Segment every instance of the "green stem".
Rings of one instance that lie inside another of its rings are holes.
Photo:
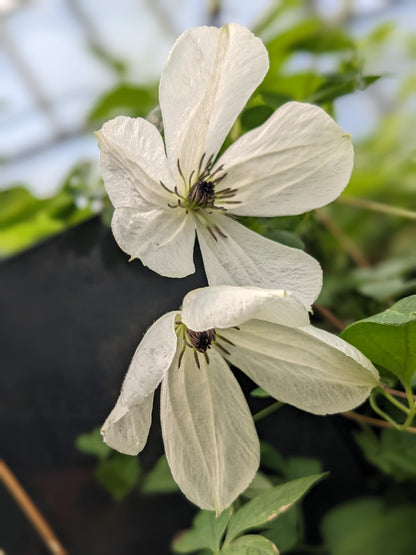
[[[408,407],[404,406],[401,402],[396,399],[387,391],[382,386],[375,389],[370,396],[370,404],[373,410],[396,429],[402,431],[407,429],[411,425],[416,413],[415,401],[412,390],[410,386],[405,386],[407,401],[408,399]],[[382,394],[391,404],[406,414],[406,418],[404,422],[400,424],[378,406],[376,399],[378,394]]]
[[[409,408],[409,412],[407,417],[404,423],[403,424],[403,428],[406,429],[412,424],[414,418],[416,413],[416,409],[415,400],[411,386],[408,384],[406,385],[405,386],[405,390],[408,402]]]
[[[375,393],[379,393],[381,394],[390,401],[390,403],[403,412],[408,416],[410,412],[410,408],[405,406],[405,405],[398,400],[385,389],[381,387],[380,388],[376,388]]]
[[[360,208],[367,209],[373,211],[401,217],[409,219],[416,220],[416,212],[405,209],[395,206],[388,205],[383,203],[366,199],[354,197],[343,196],[338,198],[336,202],[353,206]]]
[[[378,406],[376,402],[374,392],[372,392],[369,399],[370,405],[375,413],[382,417],[385,421],[389,422],[395,429],[400,429],[401,425],[399,424],[380,408]]]
[[[269,405],[269,406],[253,415],[253,422],[257,422],[262,419],[276,411],[284,405],[284,403],[279,401],[278,401],[270,405]]]

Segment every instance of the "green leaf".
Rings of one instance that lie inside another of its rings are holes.
[[[75,441],[75,445],[77,449],[83,453],[90,455],[96,456],[100,459],[104,459],[108,457],[112,450],[109,446],[104,443],[102,436],[100,432],[100,427],[97,427],[89,433],[82,434],[77,437]]]
[[[379,301],[385,301],[393,297],[401,296],[405,294],[416,287],[416,278],[407,278],[416,270],[416,259],[408,251],[404,257],[397,257],[385,260],[370,268],[360,268],[355,270],[353,275],[357,282],[358,290],[362,293],[370,297]]]
[[[381,432],[380,436],[376,435],[372,429],[365,429],[354,434],[354,435],[366,458],[383,472],[391,476],[399,482],[410,479],[414,480],[416,477],[416,437],[412,434],[403,433],[397,430],[386,429]]]
[[[135,488],[138,482],[139,476],[141,471],[138,458],[116,452],[108,459],[102,460],[96,469],[95,476],[100,485],[117,501],[121,500]]]
[[[40,206],[44,204],[41,199],[36,199],[28,190],[21,186],[17,186],[0,192],[0,229],[4,229],[11,226],[16,223],[26,219],[30,217],[38,211]]]
[[[223,511],[217,518],[214,512],[201,510],[196,516],[193,521],[193,526],[191,530],[186,531],[175,540],[172,547],[175,553],[189,553],[204,549],[210,549],[214,552],[219,552],[221,541],[229,521],[232,514],[232,509],[231,507]]]
[[[266,492],[251,500],[237,511],[231,518],[228,529],[225,544],[229,544],[232,540],[245,531],[266,524],[277,517],[292,505],[310,489],[313,485],[324,477],[324,474],[321,474],[302,478],[280,485]]]
[[[89,43],[91,50],[95,56],[112,70],[120,77],[124,76],[128,68],[126,63],[119,58],[113,55],[99,44],[100,43],[90,40]]]
[[[279,553],[275,545],[271,541],[260,535],[247,535],[239,538],[232,542],[221,550],[220,553],[227,555],[275,555]]]
[[[305,51],[314,53],[335,52],[354,48],[354,44],[351,39],[342,31],[334,27],[331,27],[320,19],[313,17],[314,18],[305,19],[284,32],[279,34],[267,44],[272,62],[283,51]]]
[[[405,386],[410,386],[411,379],[416,370],[416,294],[400,300],[390,308],[383,312],[352,324],[342,332],[341,337],[358,348],[369,358],[374,362],[381,365],[395,374]]]
[[[274,485],[271,481],[265,474],[258,470],[249,486],[245,490],[242,495],[247,498],[251,499],[257,496],[265,491],[270,490]]]
[[[326,80],[323,76],[311,71],[287,75],[283,75],[273,81],[264,85],[265,89],[261,88],[261,97],[271,106],[277,108],[283,103],[282,100],[286,102],[290,100],[304,101],[312,96],[315,92]]]
[[[286,462],[281,454],[271,445],[264,441],[260,441],[261,462],[261,466],[276,472],[284,476],[286,468]]]
[[[409,555],[413,553],[416,540],[416,507],[410,504],[393,507],[384,505],[383,500],[375,498],[367,498],[347,503],[334,509],[324,518],[322,526],[322,533],[331,555],[355,555],[359,554],[372,555]]]
[[[0,258],[2,258],[15,254],[48,237],[63,231],[66,227],[61,221],[52,219],[45,213],[39,213],[29,220],[25,222],[20,222],[4,230],[1,230],[0,239]]]
[[[262,535],[274,543],[277,547],[280,553],[284,553],[294,548],[297,544],[301,542],[302,538],[300,520],[300,511],[297,506],[293,506],[280,515],[279,518],[272,521],[268,527],[262,531]]]
[[[250,392],[250,395],[255,398],[269,398],[270,396],[267,392],[260,387],[257,387]]]
[[[289,457],[286,462],[285,475],[286,479],[291,480],[304,477],[312,475],[322,473],[322,463],[318,459],[303,457]]]
[[[270,239],[291,247],[298,248],[303,250],[305,247],[303,241],[292,231],[303,224],[304,218],[297,216],[292,217],[267,218],[255,217],[240,217],[239,219],[241,223],[256,232]],[[288,229],[279,229],[283,227]]]
[[[320,104],[331,102],[340,97],[351,93],[358,89],[363,90],[380,78],[380,76],[363,76],[359,73],[352,72],[354,73],[334,74],[327,75],[321,84],[313,94],[307,98],[304,99],[311,103]]]
[[[18,186],[0,192],[0,258],[14,254],[48,237],[60,232],[73,225],[91,216],[93,212],[89,207],[82,209],[78,208],[73,195],[62,188],[55,196],[45,199],[37,199],[26,188]]]
[[[162,455],[152,469],[145,476],[141,486],[141,492],[146,494],[163,493],[171,493],[179,490],[178,486],[173,478],[165,455]]]
[[[241,123],[245,131],[250,130],[263,124],[270,116],[274,110],[269,106],[263,105],[256,106],[246,109],[241,115]]]
[[[156,87],[151,87],[145,88],[127,84],[121,84],[103,95],[98,101],[89,115],[89,121],[94,123],[109,119],[121,114],[133,117],[144,117],[154,108],[157,103],[157,92]]]
[[[289,247],[296,248],[301,250],[305,250],[305,245],[303,241],[294,233],[290,231],[276,229],[264,234],[268,238]]]

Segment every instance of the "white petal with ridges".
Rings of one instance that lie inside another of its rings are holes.
[[[170,312],[158,319],[145,334],[134,355],[122,386],[120,395],[115,406],[102,427],[102,433],[107,444],[121,452],[128,454],[137,454],[144,446],[146,442],[150,425],[153,400],[153,393],[172,363],[177,349],[177,338],[174,326],[178,312]]]
[[[245,28],[235,24],[230,24],[221,28],[209,27],[200,27],[186,31],[177,40],[170,54],[162,73],[159,95],[164,124],[166,147],[172,170],[176,172],[176,163],[179,158],[183,172],[187,180],[193,170],[197,171],[201,156],[205,153],[205,162],[211,155],[215,157],[237,116],[253,92],[263,79],[268,69],[268,55],[263,43]]]
[[[317,106],[295,102],[291,102],[282,106],[261,126],[240,137],[224,154],[216,165],[224,165],[224,170],[227,174],[217,190],[229,187],[239,189],[232,200],[242,202],[231,210],[234,214],[254,216],[272,216],[300,214],[318,207],[324,206],[339,196],[349,181],[353,165],[353,149],[349,135],[342,130],[327,113]]]
[[[100,150],[101,172],[106,190],[113,205],[117,208],[128,208],[140,206],[144,200],[165,206],[175,196],[169,194],[160,184],[160,180],[169,188],[174,186],[167,162],[162,138],[155,126],[141,118],[134,119],[129,117],[119,116],[103,125],[102,129],[96,133],[98,143]]]
[[[173,361],[177,348],[177,337],[175,331],[175,319],[180,313],[176,311],[172,311],[162,316],[152,324],[145,334],[134,354],[121,389],[120,398],[129,406],[140,402],[156,389]]]
[[[213,347],[208,352],[210,361],[208,366],[203,356],[199,354],[200,368],[195,364],[192,349],[186,348],[179,370],[174,363],[162,383],[161,398],[161,423],[166,455],[174,478],[183,492],[194,503],[205,510],[214,510],[219,513],[231,504],[240,493],[245,490],[255,475],[259,462],[259,445],[257,436],[246,401],[237,382],[226,363]]]
[[[193,251],[195,239],[195,227],[194,216],[190,213],[186,214],[182,208],[175,209],[168,207],[159,208],[149,204],[144,204],[140,207],[116,209],[113,215],[112,224],[113,235],[121,249],[132,257],[140,259],[144,265],[163,276],[179,278],[192,274],[195,270],[193,259]]]
[[[316,414],[343,412],[352,409],[363,402],[378,383],[378,374],[374,367],[361,354],[352,356],[353,348],[348,347],[340,348],[340,339],[332,341],[320,334],[310,333],[310,327],[303,329],[292,328],[254,320],[240,326],[240,331],[232,328],[221,330],[221,334],[234,343],[235,347],[226,348],[231,352],[227,357],[232,364],[239,368],[267,392],[278,400],[291,404],[303,410]]]
[[[129,407],[125,405],[119,400],[105,422],[101,430],[104,442],[112,448],[122,453],[129,455],[136,455],[143,449],[146,444],[151,423],[153,400],[154,396],[152,392],[147,398],[143,400],[140,404]]]
[[[310,325],[306,326],[302,327],[302,331],[314,337],[318,340],[344,353],[345,355],[354,360],[359,364],[368,369],[371,374],[378,380],[379,376],[378,372],[368,358],[360,351],[352,345],[341,338],[333,334]]]
[[[291,294],[281,290],[264,289],[253,287],[223,286],[214,286],[197,289],[188,293],[183,300],[182,315],[182,321],[189,328],[196,331],[202,331],[217,327],[221,328],[237,326],[252,319],[260,319],[289,326],[304,326],[309,324],[309,315],[306,307]]]
[[[232,285],[251,286],[272,289],[282,289],[292,292],[307,306],[311,305],[318,296],[322,286],[322,271],[318,262],[313,258],[302,251],[282,245],[259,235],[233,220],[223,215],[209,216],[210,220],[206,220],[215,232],[214,225],[219,226],[226,238],[216,232],[216,241],[210,234],[203,219],[199,219],[197,223],[197,233],[207,277],[209,285]]]

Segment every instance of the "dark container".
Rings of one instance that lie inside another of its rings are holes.
[[[143,334],[152,322],[169,310],[177,309],[187,291],[206,284],[198,251],[196,274],[181,280],[161,277],[135,261],[131,263],[115,243],[110,230],[95,218],[0,264],[1,371],[0,378],[0,457],[6,461],[52,526],[60,540],[72,555],[98,555],[169,554],[171,538],[180,530],[189,527],[195,508],[180,494],[148,496],[130,495],[120,503],[114,502],[94,480],[94,460],[76,450],[74,444],[76,437],[100,425],[113,407],[130,360]],[[287,406],[258,424],[260,437],[270,442],[284,455],[297,455],[321,458],[325,470],[331,470],[331,476],[314,489],[306,501],[307,529],[316,530],[321,516],[330,507],[365,490],[364,472],[368,470],[350,436],[351,424],[340,417],[323,418],[306,414]],[[0,547],[8,554],[29,555],[48,554],[47,550],[5,490],[0,490]],[[156,401],[149,441],[139,460],[144,468],[150,468],[163,452],[157,403]],[[271,401],[248,399],[253,412],[260,409]],[[237,371],[237,376],[247,394],[254,385]]]

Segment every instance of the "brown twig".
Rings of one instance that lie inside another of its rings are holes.
[[[345,323],[334,315],[329,309],[319,304],[315,303],[313,306],[316,310],[322,314],[327,320],[329,320],[338,331],[343,331],[345,327]]]
[[[17,479],[3,460],[0,460],[0,480],[2,480],[10,493],[44,541],[50,552],[54,555],[67,555],[67,552],[57,538],[49,525],[38,509],[34,504]]]
[[[407,399],[408,398],[406,393],[403,391],[401,391],[389,388],[390,387],[384,387],[385,390],[392,395],[396,397],[399,397]],[[412,396],[416,399],[416,395]]]
[[[341,415],[347,418],[354,420],[358,422],[367,424],[378,427],[391,429],[395,429],[393,425],[387,421],[381,420],[363,415],[356,413],[353,411],[342,412]],[[411,433],[416,434],[416,428],[412,427],[407,427],[404,431]]]
[[[318,219],[337,240],[346,252],[358,267],[365,268],[370,268],[370,264],[367,260],[359,247],[337,224],[323,209],[315,210],[315,212]]]
[[[416,212],[399,207],[389,205],[375,201],[357,197],[352,197],[344,196],[338,198],[337,201],[339,203],[348,205],[377,212],[409,219],[416,220]]]

